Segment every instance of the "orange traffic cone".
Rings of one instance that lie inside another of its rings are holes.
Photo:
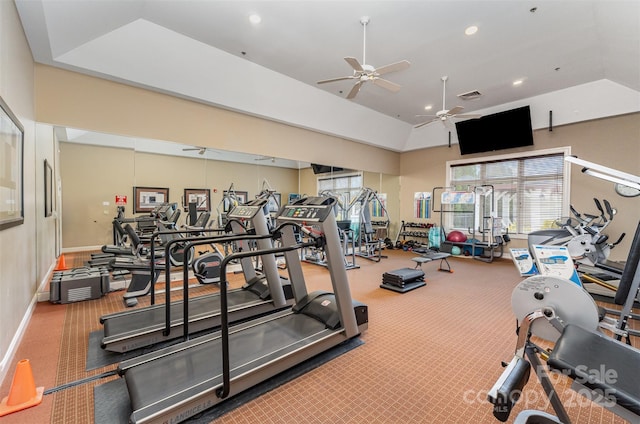
[[[56,268],[55,267],[54,271],[62,271],[70,269],[66,266],[66,264],[64,254],[61,254],[58,260]]]
[[[43,396],[44,387],[40,387],[36,388],[35,385],[30,363],[28,359],[23,359],[18,362],[11,386],[9,395],[0,401],[0,417],[15,412],[40,404]]]

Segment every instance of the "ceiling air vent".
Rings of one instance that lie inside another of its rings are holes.
[[[463,100],[470,100],[478,98],[483,95],[479,92],[480,91],[475,90],[464,93],[460,94],[459,93],[458,97]]]

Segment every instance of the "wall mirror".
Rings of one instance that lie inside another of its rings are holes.
[[[55,127],[55,133],[60,145],[60,175],[62,182],[62,208],[63,247],[96,246],[109,243],[112,238],[112,222],[118,205],[124,207],[126,217],[134,217],[135,187],[154,187],[168,190],[168,201],[178,203],[180,208],[185,208],[188,202],[184,196],[199,195],[201,200],[203,193],[208,193],[212,220],[224,209],[223,193],[231,188],[246,195],[247,199],[253,199],[267,185],[278,194],[282,202],[288,202],[289,198],[304,195],[318,195],[318,178],[359,173],[363,185],[385,195],[388,213],[392,221],[391,234],[399,213],[399,177],[372,172],[346,171],[315,174],[310,163],[267,156],[227,151],[214,148],[123,136],[69,128]]]

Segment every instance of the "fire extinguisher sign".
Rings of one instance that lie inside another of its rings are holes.
[[[125,206],[127,203],[127,196],[125,195],[116,195],[115,198],[115,202],[117,206]]]

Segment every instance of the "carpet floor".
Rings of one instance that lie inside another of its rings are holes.
[[[423,264],[426,285],[403,294],[380,288],[382,274],[387,271],[414,266],[413,253],[400,250],[385,250],[386,258],[377,263],[358,258],[360,268],[348,271],[352,297],[369,306],[369,328],[362,336],[362,345],[310,370],[303,375],[282,384],[216,418],[214,422],[224,424],[273,423],[496,423],[491,406],[486,400],[487,392],[502,372],[501,361],[508,361],[513,357],[516,341],[515,320],[510,307],[512,289],[522,280],[510,259],[498,259],[488,263],[465,258],[450,258],[453,273],[438,272],[439,261]],[[118,376],[100,377],[115,368],[115,363],[87,369],[87,362],[91,332],[101,331],[100,316],[125,309],[121,291],[110,293],[99,299],[62,305],[39,302],[14,360],[29,358],[31,362],[37,386],[45,386],[46,390],[83,379],[95,380],[46,395],[41,405],[2,418],[2,424],[25,423],[94,423],[94,387],[117,380]],[[625,421],[573,392],[565,378],[554,375],[554,382],[574,423],[621,423]],[[509,422],[523,409],[535,409],[553,413],[540,386],[533,374]],[[316,265],[302,264],[309,290],[331,290],[328,269]],[[87,254],[67,255],[67,265],[74,266],[83,265]],[[212,286],[193,289],[191,296],[217,290]],[[11,376],[7,376],[0,389],[4,397],[9,390]],[[230,286],[239,287],[241,276],[235,276]],[[140,300],[139,308],[149,304],[148,297]],[[640,349],[640,341],[635,338],[632,343]],[[113,422],[120,422],[121,418],[113,416]]]

